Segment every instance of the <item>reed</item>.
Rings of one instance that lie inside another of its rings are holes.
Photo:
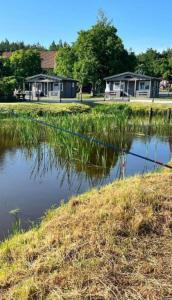
[[[75,114],[55,117],[51,115],[46,115],[40,119],[55,126],[85,135],[91,138],[92,137],[102,141],[108,144],[112,144],[116,147],[116,152],[103,146],[99,146],[92,142],[84,140],[78,137],[47,127],[35,123],[31,120],[24,116],[18,117],[11,115],[9,117],[0,114],[0,133],[2,144],[9,143],[15,147],[18,145],[23,147],[23,151],[27,157],[33,157],[33,151],[37,153],[38,161],[37,166],[46,161],[50,161],[50,165],[55,164],[59,164],[64,167],[67,163],[78,170],[87,172],[88,176],[93,170],[89,166],[96,166],[95,172],[94,176],[98,178],[108,174],[111,168],[116,164],[121,153],[122,149],[129,150],[135,136],[151,136],[156,135],[169,138],[171,135],[171,124],[159,116],[154,117],[150,122],[149,117],[135,117],[128,115],[128,110],[121,112],[120,108],[116,114],[106,114],[95,111],[91,113]],[[45,152],[47,156],[47,150],[49,154],[47,159],[44,158]],[[44,144],[47,148],[46,153]],[[44,170],[47,170],[44,165]]]

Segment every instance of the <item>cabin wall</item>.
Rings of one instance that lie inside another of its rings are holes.
[[[155,98],[159,97],[159,93],[160,83],[158,80],[136,80],[129,81],[125,80],[116,80],[114,81],[107,81],[106,84],[106,93],[115,91],[114,90],[114,83],[120,83],[121,81],[121,86],[119,87],[119,91],[118,96],[120,96],[120,90],[122,90],[127,94],[128,94],[132,97],[142,97]],[[141,86],[141,82],[145,84],[145,86],[149,86],[150,87],[146,89],[143,85],[143,89]]]
[[[62,97],[67,98],[75,98],[76,96],[76,83],[71,81],[64,81],[63,84],[63,88]]]
[[[150,93],[150,98],[158,98],[159,96],[160,82],[161,81],[156,80],[152,80],[151,88]]]

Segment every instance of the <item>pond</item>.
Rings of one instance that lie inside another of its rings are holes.
[[[172,145],[171,128],[168,124],[162,124],[158,121],[150,125],[145,119],[121,125],[112,117],[102,123],[102,116],[97,122],[97,116],[87,117],[83,116],[78,117],[74,116],[69,118],[61,117],[57,119],[52,118],[45,121],[50,123],[77,131],[99,139],[115,146],[115,152],[111,150],[55,130],[41,126],[23,118],[0,118],[0,239],[4,239],[11,231],[14,221],[14,217],[10,213],[11,210],[19,209],[22,228],[27,228],[42,217],[48,209],[54,206],[58,206],[63,202],[67,201],[71,196],[77,195],[89,190],[94,187],[100,187],[117,179],[137,174],[141,174],[155,170],[160,167],[155,164],[130,155],[121,155],[121,149],[125,149],[129,151],[168,163],[171,158]]]

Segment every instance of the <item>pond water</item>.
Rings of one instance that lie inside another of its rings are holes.
[[[136,174],[142,174],[146,172],[156,170],[158,166],[152,163],[130,155],[122,157],[120,153],[121,145],[121,137],[126,145],[127,150],[167,163],[171,159],[172,143],[171,137],[165,135],[161,136],[158,134],[145,135],[136,133],[126,133],[123,137],[115,132],[111,131],[111,141],[117,148],[115,155],[112,150],[107,150],[103,152],[102,148],[94,145],[91,148],[90,153],[87,153],[88,161],[87,163],[80,159],[80,155],[84,147],[84,143],[75,156],[70,159],[67,155],[65,151],[67,144],[64,143],[61,151],[58,142],[53,138],[51,143],[44,134],[31,144],[27,144],[28,137],[25,133],[26,139],[20,144],[15,127],[11,126],[4,126],[3,130],[0,130],[0,239],[3,239],[10,231],[14,222],[14,217],[9,213],[11,210],[20,209],[20,217],[23,228],[27,228],[35,221],[42,217],[47,210],[53,206],[59,206],[62,201],[67,201],[70,197],[84,192],[89,190],[93,187],[98,187],[107,184],[124,175],[128,176]],[[125,168],[122,168],[122,163],[125,158]],[[72,143],[72,150],[77,152],[77,144],[75,150]],[[104,138],[102,133],[102,140]],[[40,125],[34,125],[36,127]]]

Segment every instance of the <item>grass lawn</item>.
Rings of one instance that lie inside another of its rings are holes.
[[[65,113],[75,113],[86,112],[95,107],[100,108],[101,113],[102,112],[113,111],[113,108],[128,106],[135,112],[139,114],[140,113],[147,113],[149,112],[151,107],[153,108],[154,112],[158,112],[157,113],[166,111],[170,108],[172,108],[172,104],[145,103],[132,103],[128,102],[126,103],[122,102],[106,101],[95,101],[97,102],[75,103],[38,103],[36,102],[32,103],[28,102],[22,103],[24,102],[18,103],[0,103],[0,111],[7,110],[14,110],[18,112],[25,113],[34,113],[39,115],[46,113],[56,114]]]
[[[80,113],[84,112],[89,111],[90,107],[84,104],[72,103],[62,104],[64,103],[57,104],[53,103],[49,104],[37,103],[31,103],[27,102],[25,103],[0,103],[0,111],[8,110],[12,110],[17,112],[20,113],[32,114],[39,115],[50,114],[55,115],[69,113]]]
[[[142,115],[147,114],[149,113],[151,108],[152,108],[155,114],[159,114],[166,113],[168,109],[172,109],[172,104],[167,104],[151,103],[147,103],[139,102],[141,103],[121,102],[108,101],[103,102],[99,101],[100,102],[93,103],[92,106],[93,107],[98,111],[113,113],[113,109],[115,111],[117,107],[121,109],[123,108],[121,107],[130,107],[133,113],[137,115]]]
[[[172,244],[171,240],[172,230],[172,204],[171,200],[172,190],[172,172],[160,172],[142,176],[138,176],[122,181],[115,182],[99,190],[95,190],[74,198],[60,208],[49,211],[39,228],[35,228],[26,233],[17,234],[0,245],[0,291],[1,299],[12,299],[16,300],[37,299],[117,299],[121,300],[136,299],[150,299],[158,300],[171,299],[172,293],[172,281],[171,262]]]

